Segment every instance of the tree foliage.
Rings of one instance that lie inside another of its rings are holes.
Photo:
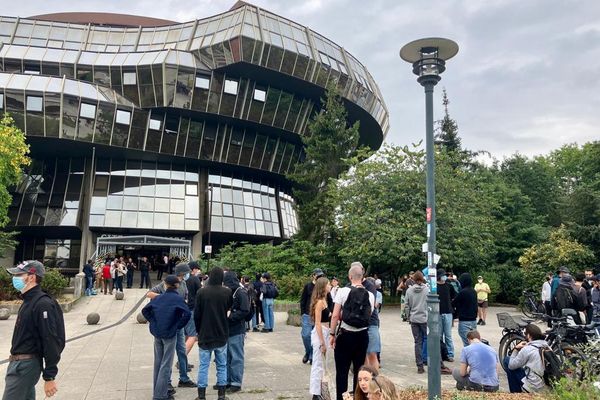
[[[20,129],[16,127],[12,118],[5,114],[0,121],[0,228],[4,228],[9,221],[7,214],[12,198],[9,192],[9,188],[17,184],[21,178],[22,167],[30,164],[30,159],[28,158],[29,148],[25,141],[25,135]],[[0,232],[0,257],[8,248],[14,248],[15,244],[14,236],[14,232]]]
[[[309,123],[308,128],[309,134],[302,137],[305,151],[305,158],[297,167],[295,172],[289,176],[297,185],[294,194],[297,202],[300,227],[297,237],[316,243],[322,243],[331,236],[329,229],[332,225],[334,217],[334,205],[330,202],[328,193],[332,183],[355,162],[357,156],[366,150],[358,150],[359,140],[359,122],[349,125],[346,111],[342,99],[334,86],[330,84],[322,101],[322,109]]]

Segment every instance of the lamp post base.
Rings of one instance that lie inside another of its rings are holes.
[[[428,332],[427,339],[428,361],[428,400],[441,399],[441,354],[440,350],[441,330],[439,307],[439,296],[435,293],[429,293],[427,297],[428,319]]]

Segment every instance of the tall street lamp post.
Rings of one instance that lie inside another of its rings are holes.
[[[427,299],[428,315],[428,334],[427,339],[428,361],[428,398],[432,400],[436,398],[441,398],[440,353],[440,329],[439,298],[437,293],[436,252],[436,223],[435,200],[435,178],[433,107],[433,95],[434,87],[441,79],[440,75],[445,69],[445,61],[457,54],[458,46],[454,41],[442,38],[426,38],[407,43],[400,51],[400,56],[403,60],[412,64],[414,74],[418,76],[417,81],[424,87],[426,104],[426,164],[427,168],[426,181],[427,200],[426,211],[427,233],[427,260],[430,291]]]

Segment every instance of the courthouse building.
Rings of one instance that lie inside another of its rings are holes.
[[[388,132],[388,112],[377,85],[363,64],[342,47],[306,27],[265,10],[240,1],[225,13],[184,23],[136,16],[99,13],[63,13],[24,17],[0,16],[0,110],[9,113],[27,136],[33,162],[14,191],[8,229],[19,231],[19,246],[11,256],[14,261],[36,258],[48,265],[77,270],[88,257],[110,253],[135,257],[164,253],[197,258],[209,240],[216,247],[231,241],[278,242],[292,237],[298,228],[291,183],[286,176],[303,157],[302,136],[308,134],[307,123],[319,111],[326,84],[336,81],[352,122],[360,120],[360,142],[377,150]]]

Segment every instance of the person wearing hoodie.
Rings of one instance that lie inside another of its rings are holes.
[[[405,309],[414,339],[415,358],[418,374],[424,373],[424,363],[422,350],[424,341],[426,340],[427,330],[427,305],[426,301],[429,290],[426,284],[423,274],[418,270],[413,277],[415,284],[410,287],[407,291],[405,301]]]
[[[564,273],[560,279],[559,285],[552,299],[552,306],[558,315],[562,315],[562,310],[567,309],[571,309],[578,311],[583,310],[585,305],[581,304],[580,298],[577,294],[574,280],[572,276]],[[573,318],[576,324],[581,324],[582,322],[578,312]]]
[[[405,304],[408,320],[411,326],[411,330],[414,338],[415,354],[415,359],[417,367],[417,371],[420,375],[425,372],[424,367],[425,360],[423,354],[423,347],[427,339],[427,297],[429,290],[422,272],[416,271],[413,277],[415,284],[408,289],[406,295]],[[441,362],[440,368],[442,374],[448,375],[453,372]]]
[[[544,339],[545,337],[540,328],[533,324],[529,324],[525,329],[525,335],[527,341],[523,341],[516,345],[511,355],[506,357],[503,361],[507,375],[509,387],[511,393],[519,393],[525,391],[529,393],[543,391],[545,388],[545,383],[543,378],[545,368],[541,356],[540,348],[541,349],[550,347]]]
[[[169,391],[169,384],[176,345],[177,332],[185,326],[190,319],[191,314],[184,300],[177,292],[181,282],[175,275],[170,275],[165,278],[164,285],[165,289],[162,293],[157,295],[142,309],[142,313],[149,323],[149,329],[154,338],[154,360],[153,383],[153,400],[173,399],[174,390]]]
[[[244,370],[244,354],[245,324],[245,320],[250,310],[249,297],[245,288],[241,285],[236,273],[232,271],[227,271],[224,276],[224,286],[230,289],[232,294],[232,301],[231,312],[228,317],[229,331],[229,337],[227,343],[227,392],[232,393],[240,391],[242,385]]]
[[[468,273],[462,273],[459,278],[459,282],[462,288],[452,302],[452,304],[457,313],[457,317],[459,321],[458,326],[458,333],[463,343],[464,347],[468,346],[469,342],[467,338],[467,334],[469,331],[476,330],[476,322],[478,311],[478,306],[477,295],[473,287],[473,283],[471,275]]]
[[[200,364],[198,372],[198,396],[197,400],[205,400],[208,383],[208,373],[212,352],[214,354],[217,376],[218,400],[227,400],[225,395],[227,380],[227,344],[229,336],[229,330],[228,315],[232,305],[232,291],[227,287],[223,286],[224,272],[221,267],[214,267],[210,272],[205,286],[199,290],[196,299],[196,306],[194,310],[194,318],[196,329],[198,333],[198,340]]]

